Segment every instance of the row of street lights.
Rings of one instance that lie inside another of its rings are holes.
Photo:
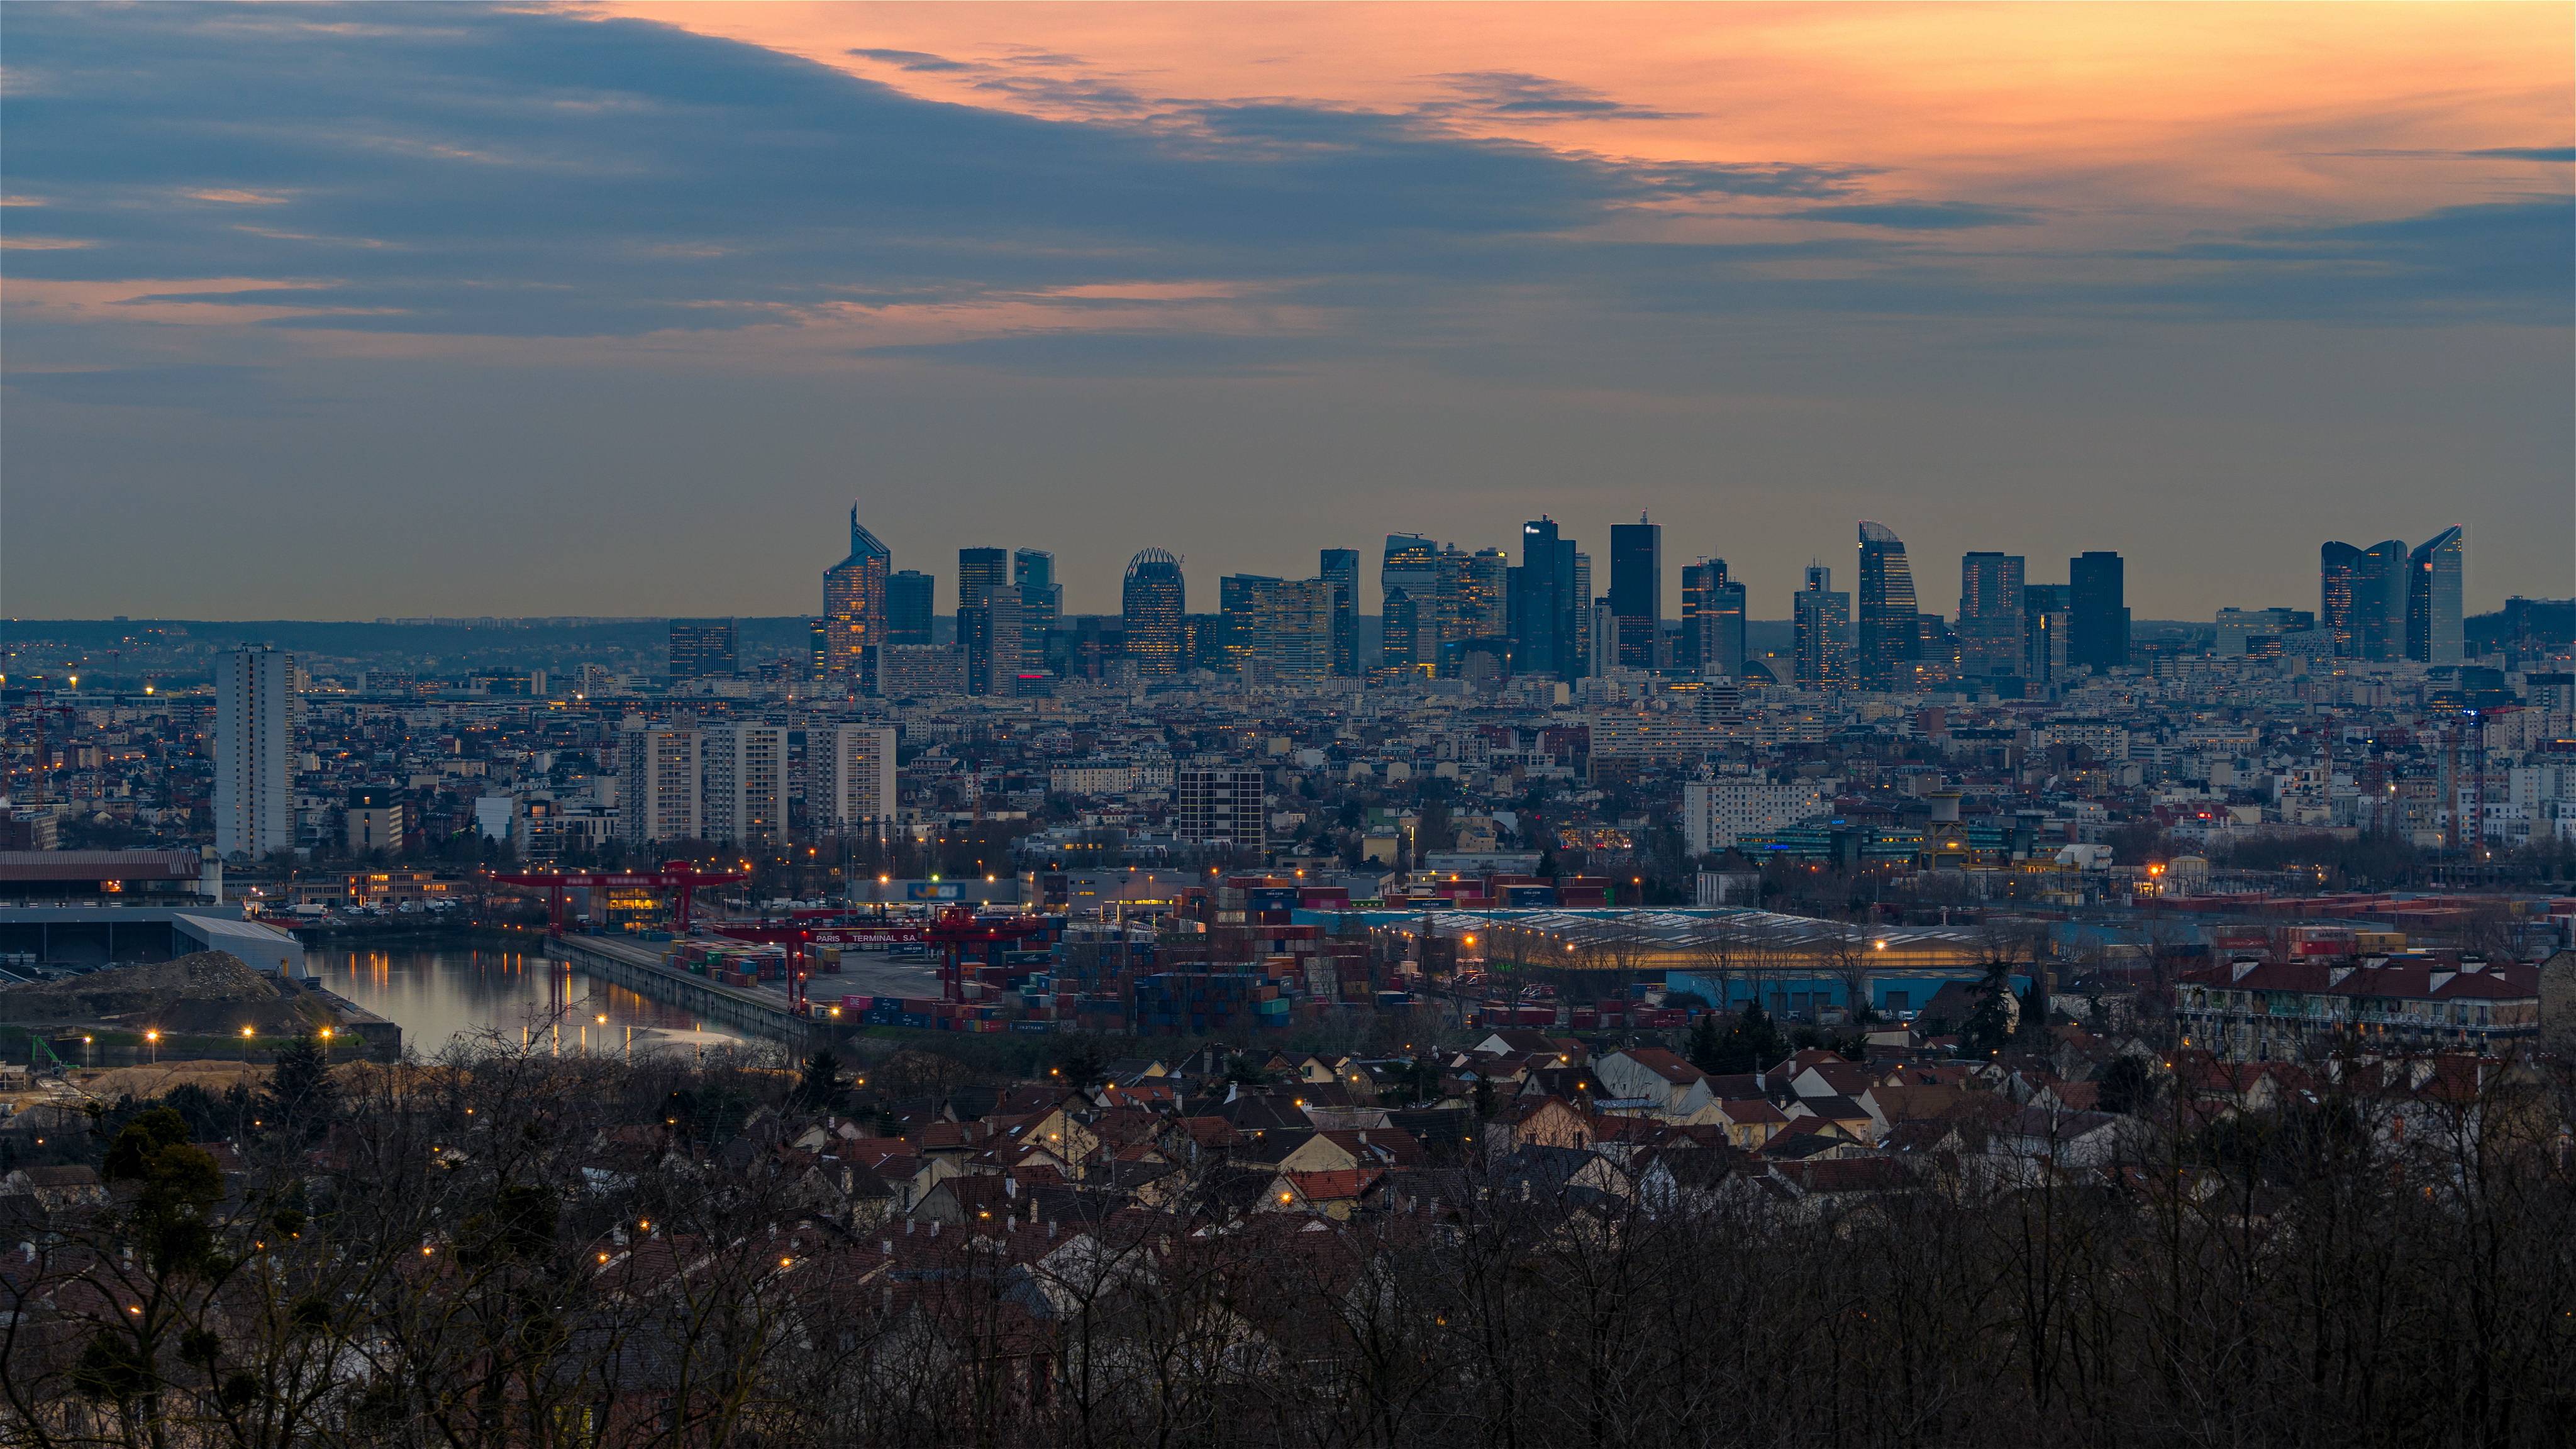
[[[158,1046],[163,1034],[156,1028],[145,1030],[144,1038],[151,1052],[151,1063],[158,1064]],[[257,1035],[254,1026],[246,1025],[241,1028],[243,1062],[247,1064],[250,1045]],[[84,1051],[84,1068],[94,1068],[94,1036],[85,1033],[82,1039]],[[317,1030],[326,1066],[333,1032],[328,1026]],[[608,1019],[603,1015],[600,1019],[603,1023]],[[629,1033],[631,1045],[631,1027]]]

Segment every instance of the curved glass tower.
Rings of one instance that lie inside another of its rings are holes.
[[[1920,613],[1905,547],[1891,529],[1872,520],[1859,523],[1859,580],[1856,604],[1856,681],[1865,689],[1895,689],[1911,687],[1914,661],[1919,657],[1921,632]]]
[[[1176,675],[1185,663],[1185,585],[1179,558],[1162,548],[1147,548],[1135,554],[1125,572],[1122,595],[1125,655],[1136,661],[1140,674],[1151,677]]]

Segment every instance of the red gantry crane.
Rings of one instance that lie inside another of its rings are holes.
[[[971,908],[952,907],[941,910],[926,931],[927,942],[942,953],[941,978],[944,1000],[962,1001],[962,951],[966,945],[1019,941],[1045,932],[1045,921],[1034,917],[979,918]]]
[[[687,861],[670,861],[653,871],[582,871],[498,874],[490,878],[498,883],[548,890],[549,934],[560,938],[564,933],[568,891],[576,888],[675,891],[678,895],[674,930],[681,935],[689,931],[695,892],[699,889],[749,880],[748,872],[702,871]]]

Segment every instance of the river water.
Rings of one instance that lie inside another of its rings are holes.
[[[627,1050],[741,1044],[740,1035],[714,1030],[685,1010],[654,1002],[626,988],[593,979],[535,953],[485,947],[403,948],[370,950],[314,950],[306,958],[323,986],[403,1027],[405,1047],[424,1057],[433,1056],[451,1044],[491,1030],[511,1043],[530,1042],[555,1050],[617,1053]]]

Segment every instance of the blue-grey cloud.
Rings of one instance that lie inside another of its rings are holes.
[[[2412,315],[2454,316],[2466,309],[2494,319],[2563,327],[2576,320],[2576,206],[2563,196],[2531,198],[2442,208],[2414,215],[2366,222],[2253,229],[2240,238],[2205,241],[2150,254],[2155,258],[2217,265],[2203,275],[2120,290],[2137,300],[2188,298],[2244,316],[2320,316],[2398,321]]]
[[[1456,94],[1453,98],[1422,107],[1423,114],[1448,116],[1474,114],[1522,120],[1670,119],[1683,114],[1625,103],[1595,89],[1518,71],[1457,72],[1444,76]]]
[[[1912,231],[1943,231],[2036,224],[2041,218],[2027,209],[1961,202],[1856,202],[1810,207],[1779,214],[1785,218]]]
[[[398,331],[584,335],[736,325],[857,289],[961,293],[1187,275],[1275,278],[1383,269],[1440,274],[1447,261],[1425,246],[1521,246],[1540,270],[1546,239],[1642,204],[1696,196],[1833,196],[1858,172],[1803,166],[1651,166],[1451,135],[1420,119],[1280,105],[1207,107],[1161,126],[1071,123],[925,101],[786,56],[643,24],[447,7],[363,10],[367,24],[345,29],[313,11],[37,9],[12,12],[12,66],[33,78],[5,101],[11,185],[47,195],[46,233],[90,243],[77,251],[15,253],[15,273],[61,279],[183,275],[328,279],[297,299],[334,313],[273,324]],[[275,198],[254,208],[193,199],[223,191]],[[952,63],[904,51],[902,65]]]
[[[973,68],[967,64],[929,53],[905,50],[874,48],[854,48],[847,53],[858,57],[893,65],[910,72],[938,73],[966,72]]]
[[[124,407],[267,413],[276,411],[265,369],[243,365],[213,364],[172,364],[51,370],[13,369],[5,379],[11,391],[93,406]]]
[[[2550,146],[2546,147],[2502,147],[2477,149],[2459,153],[2468,157],[2563,163],[2576,162],[2576,146]]]

